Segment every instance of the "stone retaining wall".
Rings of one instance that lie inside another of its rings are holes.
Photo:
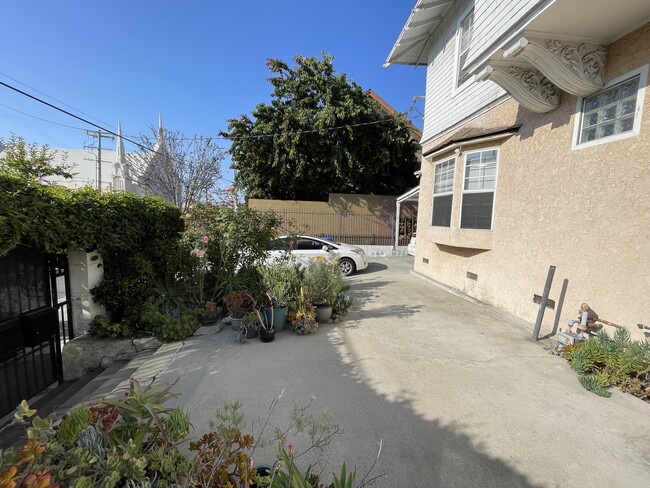
[[[135,357],[140,351],[151,349],[157,349],[162,345],[155,337],[148,337],[137,339],[116,339],[102,338],[87,334],[72,340],[65,345],[62,351],[64,380],[68,381],[80,378],[90,371],[106,369],[112,363],[119,360],[129,360]]]

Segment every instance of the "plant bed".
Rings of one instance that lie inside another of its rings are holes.
[[[622,328],[616,330],[612,338],[603,329],[583,344],[564,346],[559,354],[569,361],[571,366],[577,373],[581,385],[588,390],[603,397],[609,397],[612,393],[607,389],[612,386],[617,386],[622,390],[650,403],[650,342],[631,341],[629,330]]]
[[[0,459],[0,487],[62,487],[91,488],[96,486],[113,487],[215,487],[282,486],[320,487],[331,486],[354,487],[355,472],[348,472],[344,463],[339,475],[333,474],[334,485],[325,485],[308,470],[299,470],[296,459],[310,450],[322,451],[340,431],[327,412],[309,413],[309,405],[295,405],[287,428],[264,434],[263,427],[259,439],[240,430],[247,424],[239,402],[227,403],[215,412],[216,422],[211,423],[211,432],[193,433],[189,415],[184,409],[167,407],[166,402],[179,396],[171,390],[174,385],[155,384],[143,389],[136,380],[132,380],[129,389],[124,395],[77,405],[62,416],[39,417],[25,400],[17,407],[12,426],[25,428],[27,436],[19,447],[3,450]],[[277,455],[268,466],[255,467],[252,458],[256,446],[277,443]],[[289,436],[303,436],[310,432],[310,444],[300,453],[295,453]],[[271,402],[270,418],[281,396]]]

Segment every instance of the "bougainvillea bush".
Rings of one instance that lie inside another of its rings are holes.
[[[257,211],[246,206],[237,204],[234,190],[228,189],[225,196],[217,203],[208,202],[195,205],[184,217],[185,225],[183,240],[189,253],[194,260],[194,265],[187,276],[194,300],[201,303],[207,300],[218,301],[230,292],[254,287],[258,281],[255,266],[265,259],[278,223],[277,217],[271,213]]]

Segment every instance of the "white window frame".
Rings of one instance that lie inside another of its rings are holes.
[[[433,214],[435,203],[435,199],[436,197],[452,195],[452,205],[451,212],[453,215],[454,188],[455,190],[456,179],[457,163],[458,159],[454,156],[440,161],[434,165],[433,176],[432,202],[431,211],[430,227],[436,227],[451,228],[453,222],[450,214],[450,221],[449,226],[441,226],[433,224]],[[440,193],[435,193],[435,181],[436,169],[438,166],[452,161],[454,167],[452,176],[451,191],[444,192]]]
[[[471,85],[475,77],[471,76],[461,84],[459,84],[460,78],[460,72],[462,67],[460,62],[462,37],[462,25],[465,20],[470,14],[474,14],[474,6],[472,4],[464,10],[460,20],[456,25],[456,36],[455,49],[453,87],[452,94],[459,92]],[[475,17],[472,23],[472,35],[475,31]]]
[[[639,75],[639,87],[637,93],[634,124],[631,131],[624,132],[586,142],[580,143],[580,134],[582,129],[584,101],[586,97],[579,97],[577,101],[572,146],[573,150],[586,148],[615,141],[637,136],[639,135],[643,110],[649,65],[647,64],[614,79],[610,81],[598,92],[594,93],[594,95],[611,87]]]
[[[500,161],[500,147],[489,147],[480,149],[466,151],[463,155],[463,173],[460,190],[461,192],[460,208],[458,219],[458,229],[462,231],[479,232],[490,232],[494,230],[494,220],[496,204],[496,195],[497,191]],[[470,154],[487,152],[490,151],[496,151],[496,156],[495,179],[493,193],[493,199],[491,221],[491,225],[490,229],[479,229],[465,228],[461,227],[463,203],[465,194],[482,193],[487,193],[487,190],[465,190],[464,187],[467,165],[467,156]]]

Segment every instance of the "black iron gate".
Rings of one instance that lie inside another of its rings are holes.
[[[11,412],[21,400],[30,398],[57,382],[63,382],[61,352],[62,344],[74,337],[72,318],[67,260],[66,256],[44,254],[28,247],[21,247],[0,258],[0,418]]]

